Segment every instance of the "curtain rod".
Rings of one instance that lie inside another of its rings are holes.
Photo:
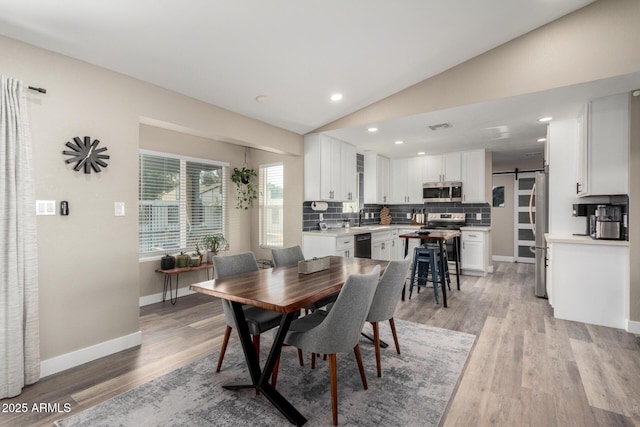
[[[40,88],[31,86],[28,86],[28,89],[36,91],[40,93],[46,94],[47,92],[48,91],[44,88]]]

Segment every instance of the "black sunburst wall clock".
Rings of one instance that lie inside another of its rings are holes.
[[[73,169],[76,171],[83,169],[85,174],[90,174],[92,169],[97,173],[101,172],[101,167],[104,168],[108,166],[105,160],[109,159],[110,156],[102,153],[108,149],[106,147],[98,148],[100,141],[95,138],[92,143],[90,136],[85,136],[83,141],[78,137],[74,137],[72,142],[68,141],[65,145],[73,151],[65,150],[64,149],[63,154],[71,157],[65,160],[65,163],[77,162]]]

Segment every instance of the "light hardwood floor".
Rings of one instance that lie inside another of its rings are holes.
[[[474,334],[477,339],[454,396],[441,423],[445,426],[640,426],[640,342],[637,336],[619,330],[554,319],[548,301],[533,296],[533,266],[524,264],[495,263],[495,272],[485,278],[462,276],[460,292],[453,290],[449,296],[449,308],[444,309],[435,304],[431,290],[424,290],[398,305],[396,318]],[[22,395],[0,403],[71,403],[72,412],[82,410],[219,350],[224,329],[224,321],[219,300],[196,294],[180,298],[176,306],[160,303],[141,308],[142,346],[104,358],[44,379],[25,389]],[[0,426],[23,426],[48,425],[67,414],[36,413],[18,414],[0,413]],[[389,328],[381,325],[381,338],[391,340]],[[232,339],[230,346],[240,345],[236,339]]]

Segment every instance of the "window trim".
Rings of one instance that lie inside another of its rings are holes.
[[[142,155],[146,155],[162,157],[178,160],[180,161],[180,175],[183,176],[186,168],[186,163],[197,163],[220,167],[223,169],[223,188],[225,204],[222,214],[223,230],[225,233],[229,223],[228,210],[229,197],[228,192],[228,183],[230,163],[228,162],[184,155],[166,152],[139,148],[138,153],[138,159]],[[163,256],[166,251],[154,251],[144,253],[138,252],[138,258],[140,262],[157,259]],[[181,180],[179,184],[182,194],[186,194],[185,188],[181,188],[187,184]],[[179,248],[190,252],[194,247]],[[136,204],[139,210],[140,202],[140,195],[138,195],[138,199]],[[182,206],[183,200],[180,200],[180,210],[182,213]],[[138,230],[140,226],[139,213],[138,213]],[[180,216],[180,221],[184,220]],[[168,251],[172,253],[176,251]],[[140,174],[140,169],[137,173]],[[141,180],[139,175],[138,180]]]
[[[258,165],[259,185],[259,189],[261,188],[262,184],[260,177],[262,169],[266,169],[271,167],[280,166],[282,167],[283,186],[283,195],[282,216],[282,234],[283,244],[280,246],[267,245],[262,243],[263,239],[262,231],[263,211],[264,194],[259,194],[258,214],[259,220],[258,228],[259,232],[258,240],[259,242],[259,246],[261,249],[282,248],[284,247],[284,223],[285,225],[284,216],[285,216],[284,201],[285,196],[284,189],[284,162],[282,161],[269,163],[263,164]]]

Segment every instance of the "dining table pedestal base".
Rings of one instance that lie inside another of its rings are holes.
[[[293,424],[297,426],[301,426],[308,422],[306,418],[269,383],[274,368],[280,354],[284,339],[291,323],[296,313],[283,313],[281,322],[265,364],[264,369],[261,369],[258,356],[255,350],[247,323],[242,304],[232,301],[233,312],[239,336],[251,378],[253,384],[233,384],[223,385],[223,389],[232,390],[253,389],[257,390],[264,396]]]

